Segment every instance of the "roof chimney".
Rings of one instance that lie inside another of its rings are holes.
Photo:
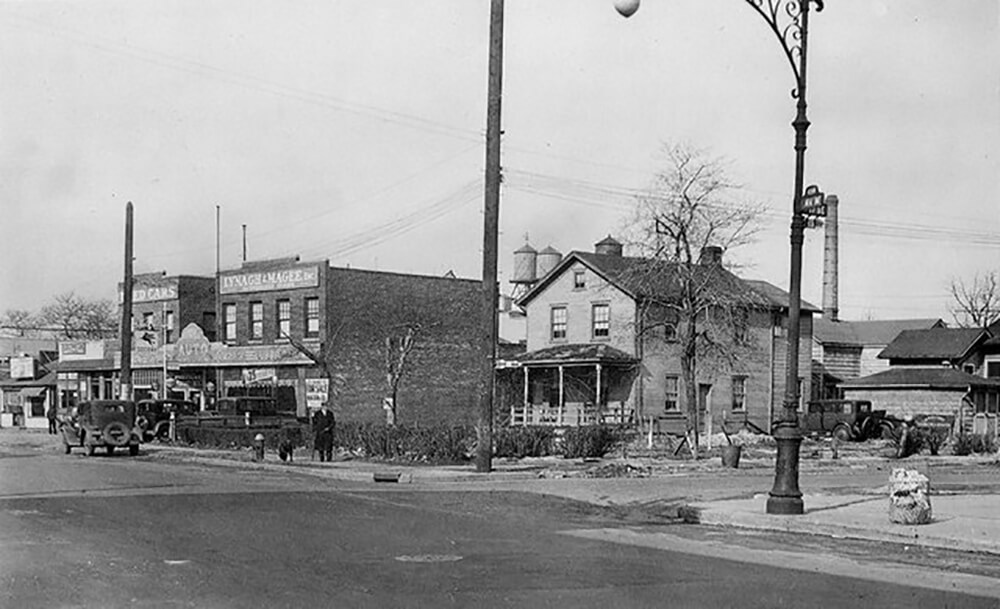
[[[622,244],[616,240],[609,234],[606,238],[595,244],[595,254],[621,256],[622,254]]]
[[[826,210],[825,225],[824,263],[823,276],[822,315],[824,319],[831,321],[837,321],[839,313],[838,282],[838,196],[830,194],[825,197]]]
[[[723,249],[719,246],[706,246],[701,249],[699,264],[704,265],[722,265]]]

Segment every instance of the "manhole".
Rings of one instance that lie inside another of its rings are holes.
[[[429,563],[456,562],[460,560],[464,557],[458,555],[440,554],[423,554],[421,555],[406,555],[396,556],[395,560],[402,562]]]

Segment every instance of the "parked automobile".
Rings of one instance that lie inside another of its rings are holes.
[[[803,424],[805,433],[829,433],[841,441],[862,441],[881,437],[886,434],[894,433],[899,421],[892,417],[887,416],[885,410],[873,410],[871,402],[866,400],[840,400],[818,400],[809,402]]]
[[[274,397],[241,396],[220,398],[211,409],[198,414],[197,419],[197,425],[214,425],[231,427],[236,426],[278,426],[297,422],[294,412],[284,412],[279,410],[277,401]]]
[[[178,424],[197,416],[199,409],[197,404],[183,400],[163,399],[145,399],[137,402],[136,407],[137,416],[136,423],[143,431],[143,438],[145,442],[154,439],[164,439],[168,438],[171,414],[174,414],[175,420]]]
[[[131,455],[137,455],[142,438],[142,429],[136,425],[136,407],[133,402],[120,400],[94,400],[80,403],[62,420],[61,425],[65,453],[69,454],[74,446],[85,447],[88,456],[94,455],[97,447],[105,447],[109,455],[114,453],[115,449],[127,447]]]

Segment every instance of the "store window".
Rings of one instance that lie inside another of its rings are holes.
[[[225,327],[224,332],[224,340],[227,342],[236,342],[237,332],[236,305],[233,303],[223,304],[223,315]]]
[[[291,302],[288,300],[277,300],[278,339],[286,341],[291,334]]]
[[[263,318],[264,320],[263,306],[263,302],[250,302],[250,316],[249,320],[250,326],[250,340],[261,340],[263,337]]]
[[[306,311],[306,337],[316,337],[319,335],[320,307],[319,298],[313,297],[305,299]]]

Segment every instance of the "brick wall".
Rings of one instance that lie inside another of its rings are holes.
[[[387,337],[399,338],[404,334],[406,325],[418,323],[421,327],[409,356],[397,398],[398,421],[427,423],[438,421],[473,422],[477,416],[479,368],[478,341],[480,324],[481,294],[479,281],[399,274],[330,267],[326,309],[326,325],[332,334],[338,328],[335,369],[347,379],[343,392],[335,399],[338,410],[345,419],[385,420],[381,402],[388,394],[385,372],[385,341]]]

